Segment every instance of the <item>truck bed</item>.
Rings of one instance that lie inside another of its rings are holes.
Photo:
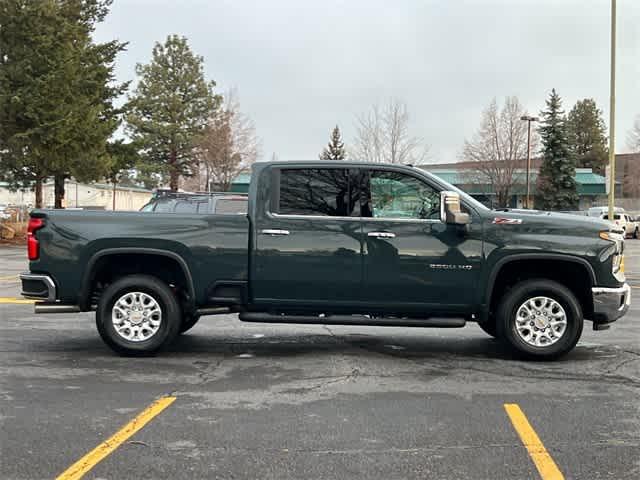
[[[244,215],[161,214],[156,213],[59,210],[35,210],[31,216],[45,218],[45,226],[36,233],[40,244],[40,258],[30,263],[31,273],[43,272],[52,276],[58,290],[58,298],[63,302],[76,300],[88,280],[86,273],[97,255],[116,251],[138,253],[157,250],[181,258],[185,263],[193,280],[196,304],[207,304],[207,293],[218,280],[247,281],[248,275],[249,219]]]

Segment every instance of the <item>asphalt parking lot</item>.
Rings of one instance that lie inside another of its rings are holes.
[[[591,479],[640,479],[640,241],[627,241],[626,269],[635,294],[629,314],[606,332],[593,332],[588,321],[579,346],[561,362],[531,363],[514,360],[502,346],[473,325],[453,330],[389,328],[255,325],[240,323],[234,315],[206,317],[162,356],[141,359],[121,358],[109,351],[97,335],[92,314],[34,316],[31,304],[15,302],[20,290],[16,275],[26,268],[24,249],[0,247],[0,479],[80,478],[95,479],[254,479],[531,479],[542,478]]]

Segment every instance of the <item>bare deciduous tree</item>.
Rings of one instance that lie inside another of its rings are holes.
[[[465,140],[462,156],[465,161],[474,162],[474,166],[466,174],[469,183],[476,183],[489,184],[495,194],[498,207],[507,207],[514,185],[521,182],[521,176],[517,170],[525,165],[523,161],[527,155],[527,123],[520,118],[526,113],[516,96],[505,98],[504,107],[500,111],[495,98],[483,113],[479,129],[471,140]],[[532,131],[532,152],[535,151],[536,137]]]
[[[640,115],[637,115],[635,119],[634,124],[632,128],[629,132],[627,136],[627,145],[629,149],[632,153],[640,152]]]
[[[206,178],[206,186],[214,184],[218,190],[228,191],[234,179],[251,164],[256,161],[260,150],[260,141],[256,134],[254,122],[245,114],[240,111],[240,105],[235,91],[229,91],[224,97],[224,105],[209,121],[199,146],[199,154]]]
[[[411,135],[409,129],[409,115],[406,104],[396,99],[392,99],[383,107],[374,104],[369,111],[356,117],[356,137],[350,152],[351,158],[370,162],[403,164],[410,163],[422,163],[428,155],[428,147],[422,138]]]

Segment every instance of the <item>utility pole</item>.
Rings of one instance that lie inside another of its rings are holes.
[[[609,143],[609,186],[608,209],[608,217],[611,222],[614,218],[615,192],[615,100],[615,73],[616,51],[616,0],[611,0],[611,38],[610,93]]]
[[[531,159],[531,123],[539,121],[539,117],[529,116],[526,115],[521,117],[521,120],[528,122],[528,129],[527,152],[526,181],[526,203],[525,208],[529,209],[531,208],[530,193],[530,181]]]

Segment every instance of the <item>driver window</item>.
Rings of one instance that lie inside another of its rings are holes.
[[[435,189],[417,178],[398,172],[378,170],[372,170],[370,174],[370,201],[371,217],[380,218],[425,219],[440,219],[440,193]]]

